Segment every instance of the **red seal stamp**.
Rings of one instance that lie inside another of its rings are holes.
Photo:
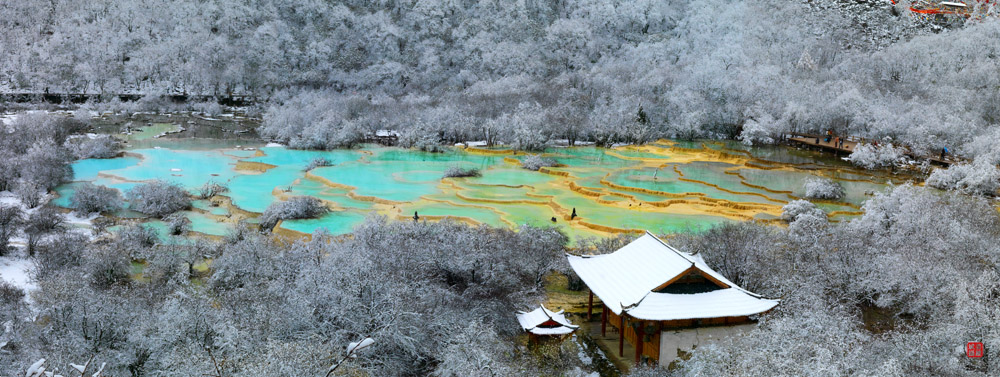
[[[967,357],[972,358],[982,358],[984,354],[984,348],[983,343],[979,342],[968,342],[966,346],[966,353]]]

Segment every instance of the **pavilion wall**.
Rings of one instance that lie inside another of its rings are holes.
[[[641,323],[644,333],[651,324],[654,331],[650,334],[643,334],[642,355],[657,364],[660,359],[661,342],[664,332],[670,330],[715,326],[726,326],[753,323],[749,316],[727,317],[700,319],[691,319],[660,321],[643,321],[624,314],[624,329],[620,329],[621,317],[608,309],[606,326],[621,332],[624,336],[624,340],[636,350],[638,342],[638,335],[632,323]],[[644,340],[648,337],[648,341]]]

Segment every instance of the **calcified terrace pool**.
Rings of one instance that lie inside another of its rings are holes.
[[[424,220],[450,218],[468,223],[515,227],[524,224],[559,227],[572,239],[646,230],[662,234],[698,230],[728,220],[775,220],[784,204],[803,195],[803,182],[812,175],[840,180],[848,194],[842,201],[818,203],[836,220],[857,214],[867,192],[880,191],[895,178],[858,170],[830,155],[784,147],[748,148],[736,143],[711,141],[697,142],[660,141],[642,146],[552,148],[543,153],[561,165],[536,172],[520,168],[519,161],[525,154],[501,149],[455,148],[439,153],[369,145],[355,150],[307,151],[236,141],[206,139],[158,138],[132,142],[124,158],[80,160],[74,164],[74,182],[60,187],[55,204],[68,207],[76,184],[87,181],[125,191],[143,181],[158,179],[176,182],[193,192],[209,180],[228,183],[229,191],[212,200],[199,200],[184,214],[191,219],[195,233],[222,236],[240,220],[251,220],[275,201],[299,194],[323,199],[333,211],[320,219],[283,221],[275,232],[291,236],[311,233],[323,227],[333,234],[347,234],[371,212],[410,222],[415,212]],[[442,178],[445,170],[452,166],[481,169],[481,178]],[[315,157],[325,157],[334,164],[304,172],[305,166]],[[139,214],[125,210],[117,216],[141,218]],[[149,220],[155,228],[165,229],[161,221]],[[570,220],[574,208],[578,216]]]

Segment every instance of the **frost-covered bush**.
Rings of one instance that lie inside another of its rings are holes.
[[[203,102],[193,103],[189,105],[192,110],[202,113],[209,116],[217,116],[222,114],[224,110],[220,104],[216,101],[209,101]]]
[[[299,219],[316,218],[326,214],[329,210],[322,201],[314,197],[302,196],[297,196],[284,201],[277,201],[271,204],[263,213],[260,218],[261,230],[270,231],[279,221],[291,219]]]
[[[23,220],[23,212],[19,206],[7,205],[0,205],[0,256],[4,256],[9,249],[9,242],[11,238],[16,235]]]
[[[37,183],[29,180],[30,181],[22,181],[17,184],[14,189],[14,192],[23,204],[28,208],[33,208],[38,206],[46,196],[46,189]]]
[[[66,145],[78,159],[98,158],[103,159],[116,157],[121,149],[121,143],[115,138],[109,135],[98,135],[92,138],[90,137],[80,137],[68,139]]]
[[[316,157],[309,162],[303,170],[305,171],[309,171],[318,167],[322,167],[331,166],[332,162],[324,157]]]
[[[1000,169],[985,158],[969,163],[956,164],[944,169],[935,169],[925,182],[929,186],[945,190],[955,190],[966,193],[981,195],[995,195],[1000,187]]]
[[[353,96],[332,95],[332,93],[324,91],[305,91],[289,98],[282,103],[271,106],[266,113],[259,131],[263,137],[287,144],[290,148],[301,149],[321,149],[352,148],[364,141],[364,126],[369,123],[370,119],[359,119],[366,106],[361,98]]]
[[[892,166],[905,160],[905,150],[901,147],[894,147],[891,143],[876,145],[867,144],[858,144],[855,149],[847,158],[850,162],[857,166],[867,169],[877,169]]]
[[[73,171],[70,165],[74,157],[65,149],[50,141],[40,141],[30,146],[24,155],[20,156],[18,162],[21,167],[20,174],[22,181],[32,182],[46,189],[53,188],[72,179]]]
[[[170,214],[190,207],[191,203],[191,199],[186,190],[174,183],[170,183],[165,181],[158,180],[141,184],[127,191],[125,196],[129,204],[131,209],[153,217],[163,217]]]
[[[131,267],[131,260],[125,251],[107,247],[99,248],[94,253],[88,253],[84,264],[90,278],[91,284],[97,288],[102,289],[106,289],[116,286],[128,284]]]
[[[49,206],[43,206],[29,214],[24,224],[24,231],[28,238],[27,246],[30,254],[34,253],[35,247],[42,238],[51,233],[61,231],[64,227],[65,223],[65,219],[57,209]]]
[[[441,139],[437,132],[432,129],[432,127],[421,122],[417,126],[410,127],[401,132],[398,141],[399,146],[406,148],[414,148],[428,152],[439,152],[443,151],[443,147],[441,143]]]
[[[20,288],[4,280],[0,280],[0,309],[23,301],[27,294]],[[3,339],[3,335],[6,335],[4,331],[0,331],[0,339]]]
[[[522,168],[534,171],[538,171],[541,167],[550,167],[558,165],[554,159],[542,157],[540,154],[530,154],[524,158],[521,162]]]
[[[77,213],[84,215],[97,212],[105,213],[109,213],[117,211],[121,209],[123,205],[121,195],[117,189],[96,185],[89,182],[86,182],[76,186],[73,196],[70,198],[71,206]]]
[[[807,198],[813,199],[836,200],[842,198],[845,194],[843,186],[838,182],[831,179],[816,177],[809,177],[804,184],[805,196]]]
[[[159,242],[159,237],[155,229],[150,226],[139,224],[130,224],[121,228],[115,233],[116,239],[120,245],[126,248],[149,248],[155,245]]]
[[[205,183],[198,191],[198,198],[203,199],[208,199],[224,192],[228,191],[228,186],[224,183],[220,183],[213,180]]]
[[[795,200],[782,207],[782,213],[781,218],[787,222],[792,222],[802,215],[808,215],[826,218],[825,212],[814,204],[806,200],[800,200]]]
[[[744,145],[763,144],[773,144],[775,141],[775,136],[781,133],[784,125],[767,112],[758,106],[755,106],[748,110],[747,119],[742,126],[742,130],[738,138]]]
[[[714,227],[703,233],[679,235],[671,240],[671,245],[683,250],[701,255],[708,265],[740,286],[751,291],[758,291],[766,287],[762,286],[767,283],[773,256],[769,252],[775,245],[781,243],[781,234],[776,227],[750,222],[727,222]],[[611,252],[625,245],[623,244],[611,250]]]
[[[44,276],[56,273],[67,268],[73,268],[81,265],[88,246],[88,237],[77,233],[68,232],[66,233],[57,235],[48,240],[39,244],[35,258],[37,275]]]
[[[174,213],[167,216],[162,220],[167,224],[167,232],[171,235],[182,235],[191,230],[192,224],[190,219],[182,213]]]
[[[444,174],[445,179],[446,178],[475,177],[479,177],[482,175],[479,168],[465,168],[458,166],[452,166],[447,169]]]

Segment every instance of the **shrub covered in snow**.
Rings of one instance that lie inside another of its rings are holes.
[[[28,208],[33,208],[38,206],[46,196],[46,189],[36,182],[28,180],[18,182],[14,189],[14,192],[24,205]]]
[[[831,179],[816,177],[809,177],[804,184],[805,193],[805,197],[812,199],[836,200],[842,198],[845,194],[843,186],[838,182]]]
[[[302,196],[297,196],[284,201],[277,201],[271,204],[263,213],[260,218],[261,230],[270,231],[280,220],[297,219],[316,218],[326,214],[329,210],[322,201],[314,197]]]
[[[788,222],[794,222],[799,216],[808,215],[826,218],[825,212],[814,204],[806,200],[795,200],[782,207],[782,213],[781,218]]]
[[[198,191],[198,198],[203,199],[208,199],[226,191],[228,191],[228,186],[224,183],[220,183],[213,180],[205,183]]]
[[[428,152],[440,152],[444,150],[441,144],[441,139],[437,132],[432,129],[432,127],[421,122],[413,127],[410,127],[401,132],[398,139],[399,146],[406,148],[414,148]]]
[[[191,230],[192,225],[190,219],[182,213],[174,213],[163,218],[167,225],[167,232],[171,235],[182,235]]]
[[[36,267],[36,273],[40,276],[44,276],[66,268],[70,268],[80,266],[83,260],[86,249],[88,246],[88,237],[77,233],[68,232],[63,234],[58,234],[39,244],[35,257]]]
[[[24,291],[18,287],[4,280],[0,279],[0,308],[20,302],[24,299],[26,295]],[[0,340],[5,332],[0,331]],[[1,331],[5,329],[0,328]]]
[[[1000,169],[985,158],[970,163],[956,164],[946,169],[935,169],[926,181],[926,185],[945,190],[955,190],[966,193],[982,195],[995,195],[1000,187]]]
[[[98,288],[106,289],[114,286],[128,284],[131,267],[131,259],[125,251],[109,247],[99,248],[86,259],[85,267],[89,274],[91,284]]]
[[[49,206],[44,206],[30,213],[24,225],[24,231],[28,237],[28,242],[27,244],[29,253],[33,254],[36,246],[41,239],[48,234],[62,230],[65,224],[65,219],[57,209]]]
[[[309,162],[303,170],[305,171],[309,171],[318,167],[332,166],[332,162],[324,157],[316,157]]]
[[[170,214],[190,207],[191,203],[191,199],[186,190],[176,184],[159,180],[141,184],[127,191],[125,196],[130,204],[130,208],[137,211],[153,217],[163,217]]]
[[[70,163],[73,159],[72,155],[64,148],[59,147],[50,141],[41,141],[31,146],[19,159],[21,181],[32,182],[46,189],[53,188],[72,179],[73,173]]]
[[[150,248],[160,241],[155,229],[150,226],[139,224],[130,224],[123,227],[116,232],[117,241],[123,246],[127,248]]]
[[[480,177],[481,175],[480,169],[476,168],[463,168],[459,166],[452,166],[447,169],[444,174],[445,178],[473,177]]]
[[[855,165],[867,169],[877,169],[892,166],[903,161],[905,157],[905,150],[901,147],[894,147],[891,143],[876,145],[867,144],[858,144],[853,152],[846,158]]]
[[[97,212],[109,213],[117,211],[121,209],[123,205],[121,195],[117,189],[96,185],[89,182],[86,182],[76,187],[75,191],[70,200],[72,208],[78,213],[84,215]]]
[[[524,158],[521,162],[522,168],[534,171],[538,171],[541,167],[549,167],[556,166],[557,162],[553,159],[549,158],[545,158],[538,154],[530,154]]]
[[[109,135],[98,135],[92,138],[90,137],[81,137],[71,138],[66,141],[66,145],[78,159],[98,158],[102,159],[107,158],[113,158],[117,156],[121,147],[121,143],[115,138]]]
[[[19,228],[23,220],[23,212],[19,206],[0,205],[0,256],[5,255],[8,250],[8,247],[10,238],[17,234]]]

